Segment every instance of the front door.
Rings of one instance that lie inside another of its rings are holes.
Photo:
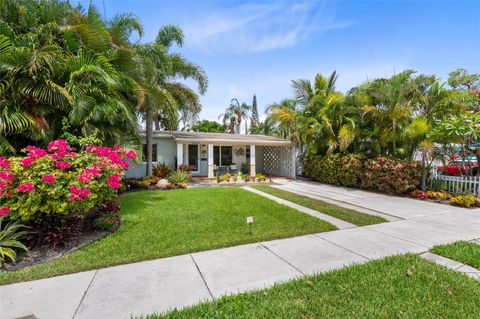
[[[188,147],[188,164],[191,168],[192,172],[197,172],[199,169],[199,145],[197,144],[189,144]]]

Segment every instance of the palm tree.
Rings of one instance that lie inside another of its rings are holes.
[[[230,105],[226,109],[225,113],[220,114],[219,119],[222,119],[223,124],[228,127],[228,132],[231,133],[240,134],[241,124],[243,119],[245,122],[245,131],[248,135],[248,120],[250,119],[249,112],[251,110],[251,106],[250,106],[245,103],[240,103],[235,97],[230,101]]]
[[[38,3],[34,1],[20,0],[0,1],[0,20],[2,25],[0,37],[0,105],[1,123],[0,153],[12,153],[30,143],[46,142],[63,134],[62,119],[67,119],[73,132],[77,135],[88,135],[94,132],[99,132],[99,136],[104,144],[124,144],[135,139],[137,128],[134,111],[135,105],[141,98],[141,92],[133,79],[126,72],[133,67],[132,58],[134,52],[128,39],[132,32],[142,33],[141,27],[132,15],[120,15],[110,21],[104,22],[92,5],[85,13],[82,8],[74,8],[67,2],[47,1]]]
[[[204,94],[207,88],[208,80],[202,68],[188,61],[180,55],[168,53],[173,45],[182,46],[184,37],[182,30],[175,26],[165,26],[160,29],[155,42],[136,46],[139,62],[139,66],[135,77],[145,93],[145,98],[139,109],[144,118],[146,125],[147,164],[146,171],[147,176],[152,175],[153,122],[159,130],[161,124],[164,129],[175,130],[180,116],[186,121],[197,116],[201,109],[198,96],[194,91],[176,80],[190,78],[198,82],[198,90],[200,94]]]

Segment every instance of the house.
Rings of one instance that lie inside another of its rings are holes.
[[[256,173],[260,173],[271,176],[295,177],[295,165],[296,157],[295,146],[288,140],[269,136],[237,134],[170,131],[154,131],[152,155],[154,165],[158,163],[168,163],[174,166],[189,165],[192,170],[192,176],[206,177],[213,178],[220,172],[228,171],[231,165],[235,165],[239,170],[245,162],[249,168],[249,174],[253,177]],[[146,160],[143,154],[140,165],[133,163],[125,175],[128,177],[144,177],[146,173]],[[144,155],[146,151],[145,132],[142,133]]]

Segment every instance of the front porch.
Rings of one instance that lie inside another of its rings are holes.
[[[187,166],[191,171],[193,177],[201,177],[214,178],[228,173],[233,174],[241,173],[250,175],[252,177],[259,173],[269,176],[295,178],[295,150],[293,146],[279,146],[257,145],[253,144],[249,145],[243,144],[239,145],[225,144],[220,145],[196,143],[177,143],[177,167],[183,167]]]

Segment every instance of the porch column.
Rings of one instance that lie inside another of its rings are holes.
[[[212,144],[208,144],[207,162],[208,164],[208,178],[212,178],[216,177],[214,175],[214,148]]]
[[[177,143],[177,168],[181,165],[183,165],[183,144]]]
[[[256,162],[255,149],[255,145],[250,145],[250,176],[254,177],[255,175],[256,177]]]

